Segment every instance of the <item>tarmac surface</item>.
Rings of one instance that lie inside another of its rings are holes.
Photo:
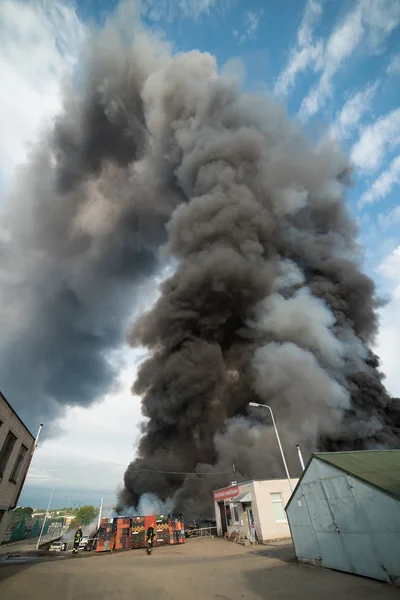
[[[38,538],[33,538],[31,539],[24,540],[17,542],[11,542],[4,544],[0,544],[0,561],[4,556],[4,555],[17,553],[34,551],[38,542]],[[51,535],[46,535],[42,537],[40,547],[47,549],[51,545],[52,541],[58,540],[60,537],[59,533],[57,536]]]
[[[394,586],[359,577],[315,567],[296,564],[292,545],[286,542],[254,547],[246,547],[220,539],[202,538],[188,541],[185,545],[156,548],[150,557],[142,549],[116,553],[96,553],[83,552],[76,556],[21,556],[0,561],[0,599],[5,600],[45,600],[49,598],[60,600],[99,600],[103,599],[134,600],[148,600],[153,597],[159,600],[261,600],[321,600],[366,600],[399,599],[399,590]]]

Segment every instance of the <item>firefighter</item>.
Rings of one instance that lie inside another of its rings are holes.
[[[76,532],[75,531],[74,540],[73,553],[77,553],[79,548],[79,545],[81,541],[82,537],[82,527],[80,524],[79,526]]]
[[[154,523],[152,523],[148,528],[146,533],[147,549],[148,554],[151,554],[155,537],[156,533],[155,535]]]

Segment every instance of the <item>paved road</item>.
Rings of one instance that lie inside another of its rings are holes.
[[[7,554],[21,552],[26,552],[35,550],[38,538],[32,538],[15,542],[11,542],[4,544],[0,544],[0,557]],[[50,545],[52,541],[60,539],[60,534],[55,535],[48,535],[42,536],[40,548],[46,548]]]
[[[150,558],[142,550],[96,555],[85,553],[76,557],[67,557],[30,563],[4,565],[0,567],[0,596],[2,600],[41,600],[49,598],[60,600],[110,600],[148,600],[153,597],[159,600],[261,600],[339,600],[382,600],[399,599],[399,590],[391,586],[362,578],[313,567],[298,565],[294,560],[292,546],[286,545],[246,548],[224,540],[216,539],[197,539],[178,547],[157,548]]]

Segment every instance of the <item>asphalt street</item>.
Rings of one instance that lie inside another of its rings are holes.
[[[382,600],[399,598],[399,589],[389,585],[363,578],[296,563],[291,544],[280,544],[248,548],[220,539],[205,539],[189,540],[185,545],[154,549],[154,554],[148,557],[142,549],[110,554],[83,553],[75,557],[71,556],[25,560],[21,557],[4,561],[0,564],[0,599],[5,600],[76,600],[100,600],[104,599],[133,600],[148,600],[153,597],[159,600],[206,600],[210,599],[227,600],[291,600],[339,600]]]

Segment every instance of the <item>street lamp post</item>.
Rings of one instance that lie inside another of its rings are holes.
[[[67,529],[66,528],[66,518],[68,515],[69,497],[68,495],[63,496],[66,498],[67,502],[67,504],[64,513],[63,530]]]
[[[51,503],[53,496],[55,487],[53,484],[53,486],[49,500],[48,506],[46,511],[41,529],[38,541],[36,547],[37,550],[39,550],[41,540],[48,513],[50,509]],[[45,471],[53,474],[56,478],[56,474],[52,471]]]
[[[258,403],[250,402],[249,405],[253,407],[263,407],[269,409],[271,415],[272,421],[274,428],[280,451],[283,462],[287,477],[289,485],[291,492],[293,492],[293,488],[286,461],[283,450],[278,431],[276,425],[272,409],[269,405],[262,404]]]

